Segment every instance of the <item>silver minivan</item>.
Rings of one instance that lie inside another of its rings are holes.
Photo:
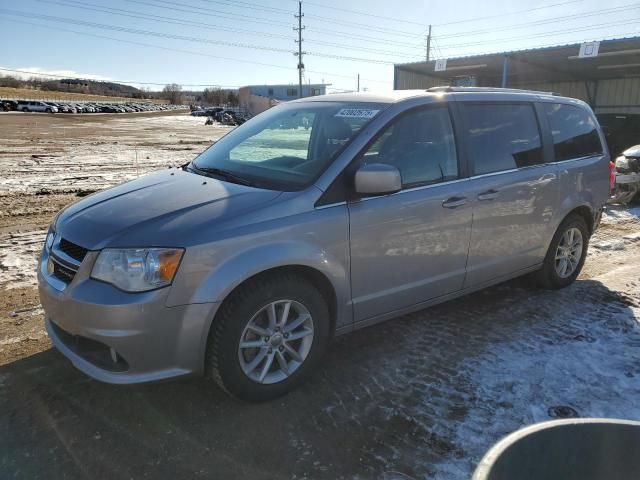
[[[585,260],[589,239],[599,221],[609,190],[609,157],[600,128],[590,108],[582,101],[540,92],[493,89],[440,87],[422,91],[396,91],[389,94],[336,94],[289,102],[266,111],[226,135],[184,167],[160,171],[85,198],[61,211],[50,225],[38,272],[40,297],[46,314],[46,327],[53,344],[87,375],[109,383],[135,383],[193,374],[207,375],[236,397],[257,402],[281,395],[301,382],[320,363],[330,338],[527,274],[547,288],[562,288],[574,282]]]

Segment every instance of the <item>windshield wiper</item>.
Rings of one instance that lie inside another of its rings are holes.
[[[247,179],[226,170],[214,167],[199,167],[192,163],[189,167],[192,169],[211,175],[217,176],[229,180],[233,183],[242,184],[242,185],[255,187],[257,185],[255,183],[248,180]]]

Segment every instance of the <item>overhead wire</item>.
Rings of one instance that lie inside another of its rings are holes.
[[[556,30],[535,34],[527,35],[527,39],[532,38],[538,38],[550,36],[556,36],[597,29],[609,26],[619,26],[633,24],[637,24],[640,20],[640,18],[636,18],[626,22],[622,22],[618,21],[591,25],[570,29]],[[515,40],[521,40],[523,36],[518,36],[516,37],[498,38],[489,40],[467,43],[441,45],[443,50],[449,50],[456,48],[490,44],[498,43]]]
[[[262,66],[286,70],[292,70],[291,66],[282,65],[250,60],[245,60],[233,57],[228,57],[190,50],[151,44],[87,32],[80,31],[49,25],[45,25],[27,21],[14,19],[14,22],[57,31],[62,31],[79,35],[102,39],[127,44],[168,51],[229,61],[239,63]],[[311,70],[305,70],[310,73],[340,78],[346,78],[351,79],[355,75],[348,75],[341,73]],[[370,78],[361,78],[370,82],[375,82],[387,84],[391,83],[390,81]]]
[[[286,53],[293,53],[292,49],[277,48],[260,45],[237,42],[230,42],[222,40],[214,40],[201,37],[186,36],[140,29],[98,23],[68,18],[33,13],[0,8],[0,13],[33,19],[37,19],[54,22],[74,25],[133,34],[138,35],[172,39],[197,43],[221,45],[248,49]],[[394,65],[392,61],[370,58],[365,58],[342,55],[337,55],[313,51],[306,54],[321,57],[342,60],[356,61],[377,64]]]
[[[109,7],[105,7],[91,3],[81,2],[73,0],[64,0],[60,1],[52,0],[34,0],[41,3],[52,4],[85,10],[106,13],[125,17],[129,18],[133,18],[174,25],[189,26],[204,29],[208,31],[215,30],[252,35],[253,36],[263,36],[269,38],[276,38],[290,41],[292,36],[243,29],[231,28],[213,24],[187,20],[177,20],[170,17],[148,14],[141,12]],[[327,46],[333,46],[341,48],[349,48],[353,50],[389,56],[415,58],[416,55],[401,52],[384,50],[373,48],[369,48],[319,40],[305,40],[309,43]]]

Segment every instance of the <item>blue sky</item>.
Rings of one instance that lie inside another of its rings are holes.
[[[269,83],[297,83],[295,31],[297,0],[19,0],[0,0],[0,67],[126,81],[184,84],[187,89],[202,89],[201,85],[235,86]],[[393,64],[424,59],[427,24],[433,24],[432,57],[438,58],[626,36],[640,35],[640,3],[627,0],[604,2],[593,0],[550,0],[531,2],[459,0],[455,1],[385,0],[317,0],[303,2],[304,21],[305,81],[331,83],[334,89],[355,89],[357,73],[361,74],[361,87],[373,90],[392,89]],[[152,89],[160,89],[162,85],[147,85]]]

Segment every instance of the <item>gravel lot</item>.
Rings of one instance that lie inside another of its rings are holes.
[[[252,406],[232,400],[210,384],[194,379],[139,386],[110,386],[88,379],[50,346],[43,329],[32,272],[45,228],[57,209],[81,195],[156,168],[183,163],[227,130],[203,126],[203,119],[172,115],[127,118],[104,116],[93,121],[82,117],[0,115],[0,339],[0,478],[157,478],[244,478],[447,479],[467,479],[484,452],[502,436],[525,425],[561,416],[603,416],[640,420],[640,209],[609,208],[595,237],[581,279],[566,290],[550,292],[530,288],[524,280],[518,280],[339,338],[334,342],[321,369],[301,389],[278,401]],[[22,122],[36,121],[49,122],[33,128]],[[138,167],[133,161],[138,148]]]

